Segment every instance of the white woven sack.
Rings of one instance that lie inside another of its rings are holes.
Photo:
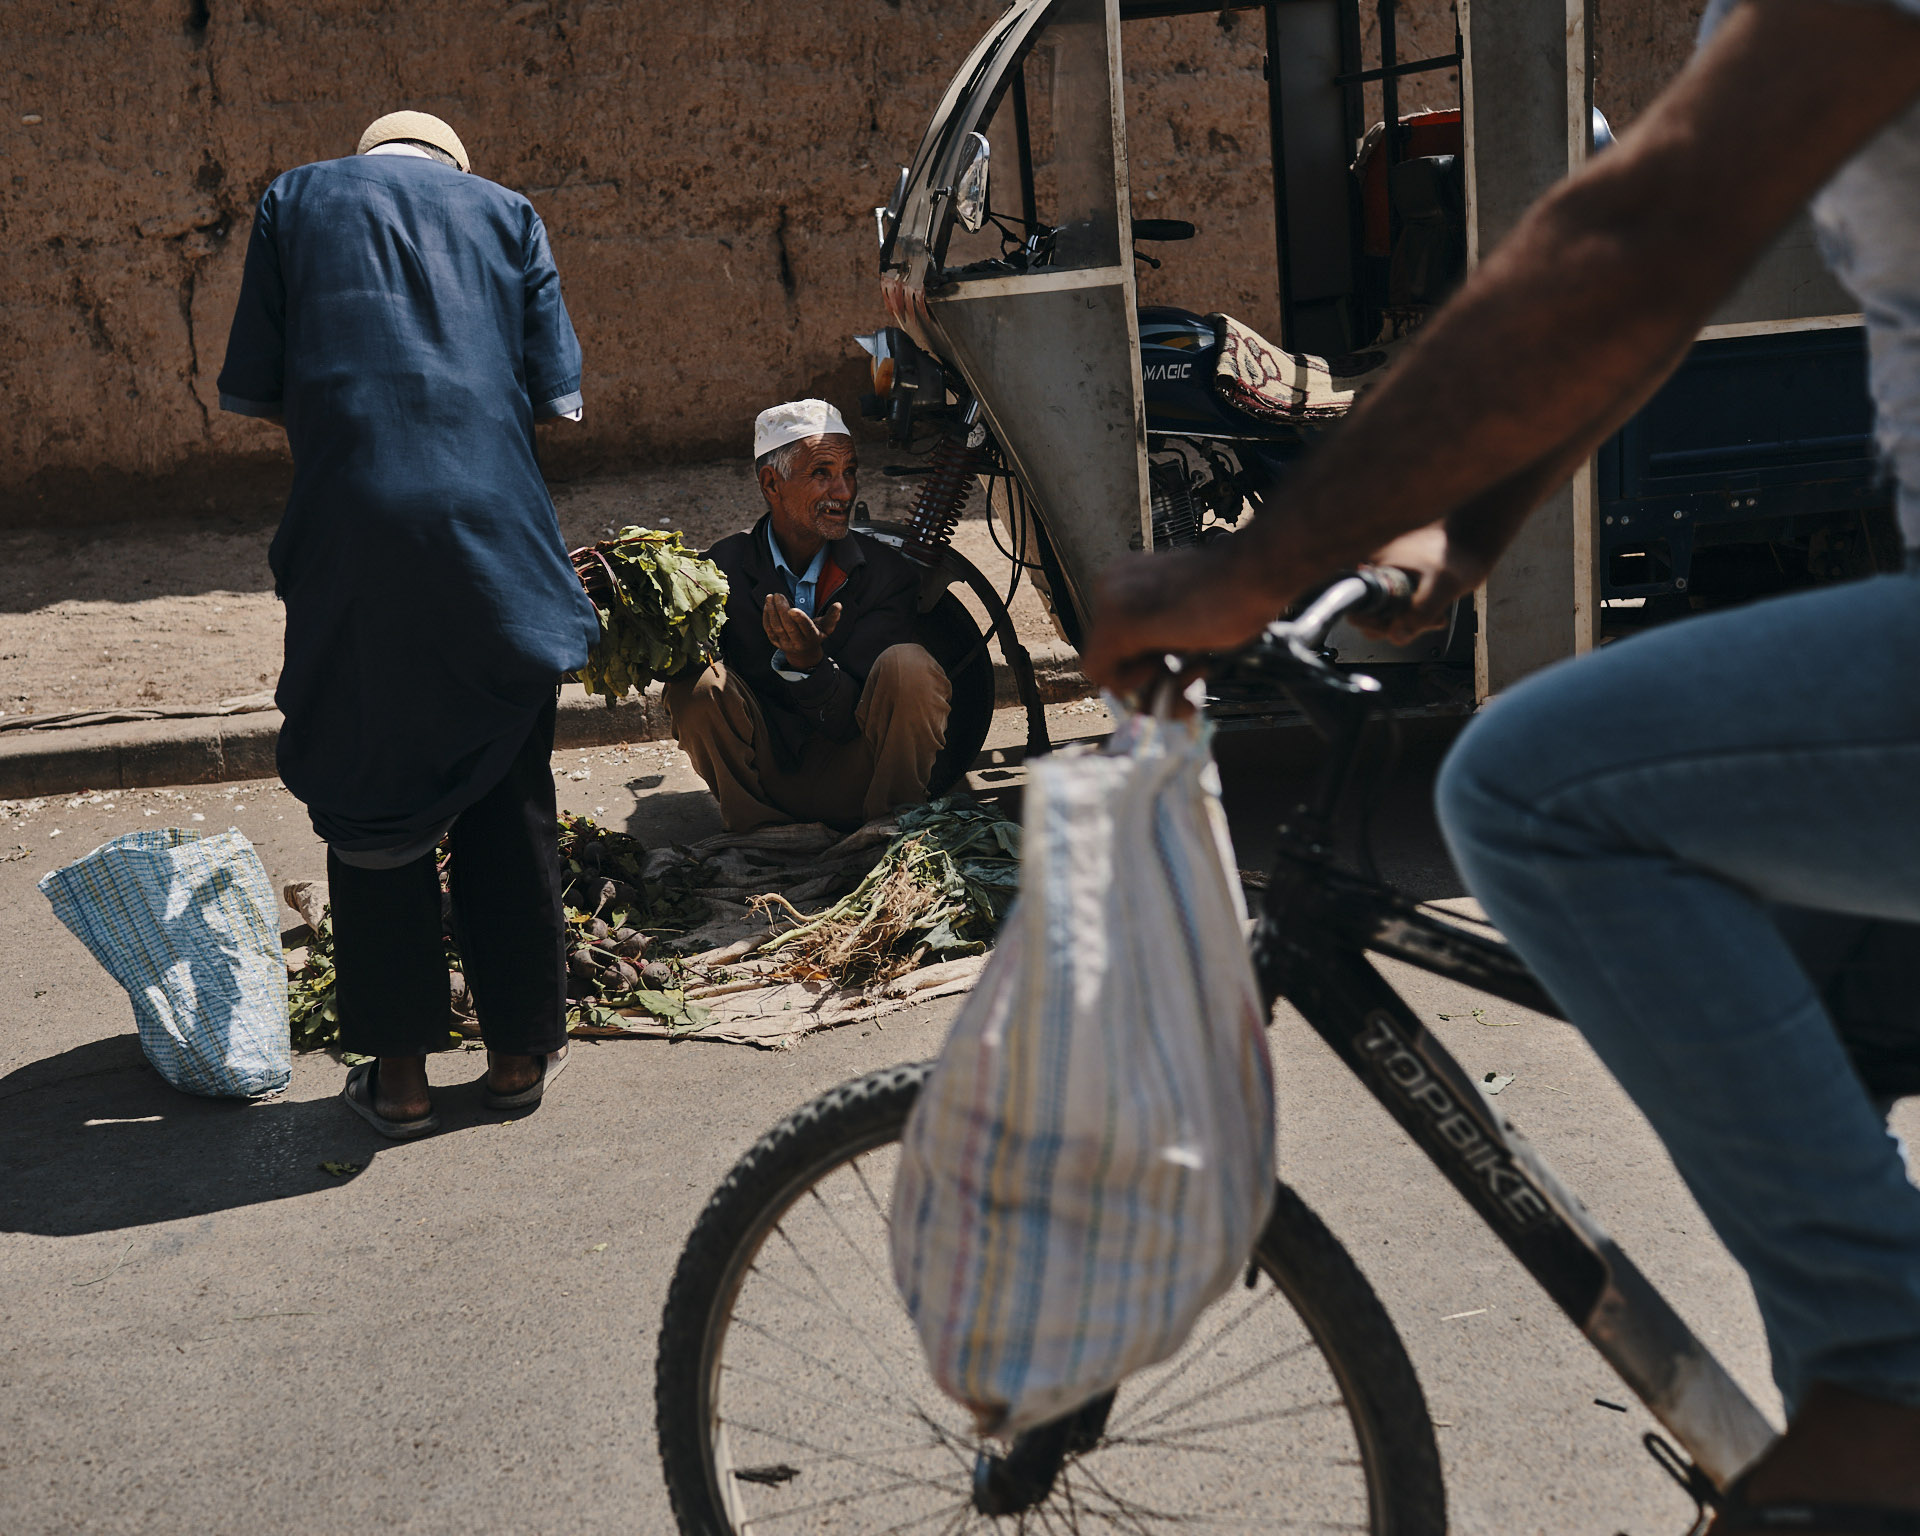
[[[73,864],[51,872],[38,883],[60,918],[131,996],[143,1051],[161,1076],[179,1090],[207,1096],[251,1096],[285,1088],[291,1075],[286,972],[280,946],[275,898],[257,852],[238,829],[210,836],[171,827],[132,833],[111,840]]]
[[[1242,1274],[1271,1202],[1274,1184],[1273,1090],[1263,1011],[1244,941],[1244,910],[1204,723],[1144,714],[1127,718],[1102,750],[1064,750],[1033,763],[1026,792],[1021,895],[906,1124],[894,1194],[891,1244],[894,1273],[937,1383],[974,1412],[982,1431],[1011,1435],[1059,1416],[1179,1349],[1200,1313]]]

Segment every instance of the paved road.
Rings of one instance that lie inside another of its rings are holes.
[[[772,1054],[694,1043],[594,1043],[540,1112],[504,1125],[477,1109],[478,1054],[436,1058],[447,1132],[411,1147],[383,1144],[334,1102],[343,1071],[327,1057],[300,1058],[284,1099],[251,1108],[176,1095],[141,1064],[125,999],[53,919],[32,882],[45,869],[133,826],[238,824],[256,841],[276,881],[318,871],[319,854],[297,806],[272,783],[58,802],[0,827],[0,851],[32,849],[0,867],[0,1527],[10,1533],[667,1532],[670,1519],[654,1456],[651,1387],[654,1330],[677,1248],[705,1197],[752,1139],[793,1105],[857,1071],[934,1053],[955,1005],[946,1001]],[[1688,1506],[1637,1448],[1647,1415],[1595,1406],[1625,1392],[1297,1019],[1276,1022],[1283,1171],[1343,1238],[1391,1310],[1421,1373],[1446,1461],[1456,1531],[1662,1535],[1682,1529]],[[1744,1382],[1773,1408],[1751,1299],[1643,1125],[1571,1031],[1455,987],[1394,973],[1471,1072],[1514,1073],[1502,1102]],[[653,747],[561,757],[565,800],[653,837],[698,835],[712,816],[672,750]],[[1422,804],[1430,764],[1418,754],[1382,816],[1382,862],[1426,897],[1457,894]],[[1282,797],[1271,751],[1237,740],[1222,752],[1246,861]],[[319,1169],[329,1159],[365,1165],[344,1183]]]

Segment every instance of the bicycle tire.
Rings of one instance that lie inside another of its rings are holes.
[[[930,1067],[925,1063],[887,1068],[839,1085],[789,1115],[742,1157],[705,1206],[682,1252],[663,1313],[656,1360],[656,1431],[664,1477],[681,1536],[738,1536],[719,1491],[711,1437],[711,1394],[731,1309],[763,1239],[812,1185],[869,1151],[895,1142]],[[1293,1310],[1341,1393],[1364,1470],[1370,1531],[1376,1536],[1443,1536],[1446,1526],[1444,1485],[1429,1412],[1416,1372],[1383,1306],[1343,1246],[1297,1195],[1282,1183],[1253,1258]]]

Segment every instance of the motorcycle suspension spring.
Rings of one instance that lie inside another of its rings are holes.
[[[929,472],[914,510],[903,546],[904,554],[924,565],[935,565],[948,548],[974,488],[981,463],[979,456],[960,441],[944,437],[931,451]]]

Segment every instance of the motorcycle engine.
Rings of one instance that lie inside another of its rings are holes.
[[[1198,543],[1203,512],[1196,503],[1190,476],[1181,462],[1170,463],[1151,462],[1149,480],[1153,545],[1156,550],[1191,546]]]
[[[1240,466],[1224,457],[1220,449],[1192,441],[1168,438],[1149,457],[1149,485],[1153,546],[1156,550],[1189,547],[1225,533],[1237,524],[1243,503]]]

